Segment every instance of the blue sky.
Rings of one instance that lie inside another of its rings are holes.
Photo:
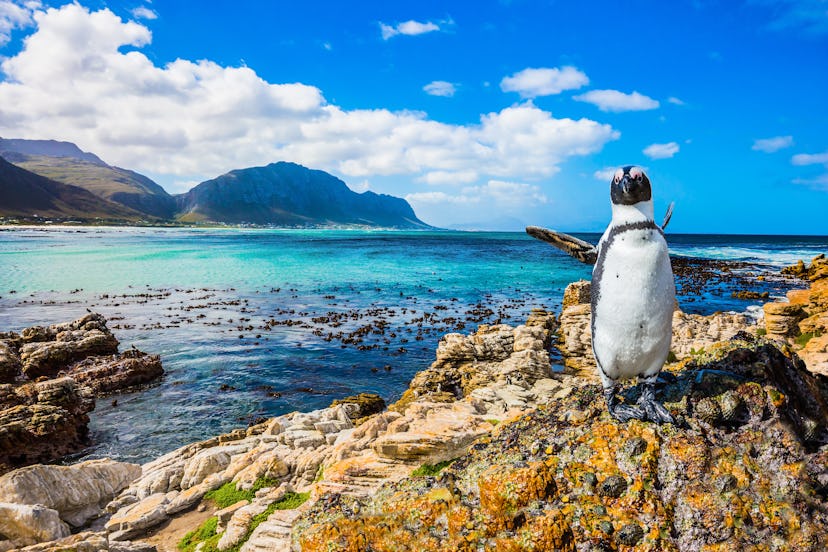
[[[148,174],[174,194],[231,169],[285,160],[334,173],[355,189],[406,196],[422,219],[437,226],[517,230],[531,223],[568,231],[602,231],[609,219],[608,174],[620,164],[644,165],[653,183],[657,212],[676,201],[672,232],[828,234],[828,2],[821,0],[778,0],[666,2],[282,2],[82,1],[74,3],[0,0],[0,136],[68,140],[114,164]]]

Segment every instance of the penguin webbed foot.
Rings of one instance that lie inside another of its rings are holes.
[[[645,416],[643,419],[656,423],[661,424],[667,423],[675,425],[676,423],[673,417],[665,407],[655,400],[654,387],[654,383],[646,383],[642,385],[642,392],[638,402]]]
[[[645,420],[645,412],[637,406],[621,403],[615,395],[617,388],[612,387],[604,389],[604,394],[608,410],[611,416],[618,421],[623,423],[633,419]]]

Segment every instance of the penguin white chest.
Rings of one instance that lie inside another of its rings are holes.
[[[592,297],[592,328],[593,351],[600,368],[605,376],[612,380],[658,374],[669,352],[675,296],[675,287],[666,244],[660,231],[648,228],[631,230],[611,235],[602,243],[598,261],[593,272]]]

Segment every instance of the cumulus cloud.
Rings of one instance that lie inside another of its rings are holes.
[[[154,175],[163,182],[183,182],[214,177],[231,169],[286,160],[360,179],[397,174],[428,183],[447,182],[453,177],[459,184],[472,184],[478,180],[509,181],[545,177],[555,174],[566,159],[595,153],[620,134],[609,125],[586,119],[557,118],[530,103],[480,115],[478,122],[463,125],[438,122],[420,112],[373,109],[347,110],[327,102],[320,89],[300,83],[269,83],[248,67],[225,67],[208,60],[194,61],[179,59],[159,67],[139,49],[151,43],[151,32],[137,21],[124,21],[107,9],[92,12],[76,3],[38,11],[33,15],[37,26],[17,55],[4,60],[0,66],[6,78],[0,83],[0,136],[30,138],[52,138],[72,141],[111,163]],[[497,184],[492,184],[486,197],[493,198]]]
[[[423,90],[430,95],[446,97],[451,97],[456,93],[456,88],[453,83],[445,81],[432,81],[432,82],[424,86]]]
[[[134,18],[139,19],[143,19],[152,20],[157,19],[158,15],[151,9],[144,6],[139,7],[135,8],[131,12]]]
[[[586,74],[571,65],[560,68],[527,68],[502,79],[500,86],[504,92],[517,92],[524,98],[531,98],[558,94],[565,90],[577,89],[588,84],[589,80]]]
[[[575,100],[590,103],[595,105],[602,111],[609,112],[642,111],[656,109],[660,106],[659,102],[636,91],[628,94],[615,90],[592,90],[583,94],[574,97]]]
[[[34,10],[40,8],[40,2],[36,1],[4,0],[0,0],[0,46],[7,44],[10,39],[12,30],[28,27],[34,22],[32,15]]]
[[[456,204],[460,205],[480,203],[484,201],[496,203],[500,207],[507,210],[541,204],[546,204],[549,200],[538,185],[492,179],[482,185],[465,187],[457,194],[450,194],[440,191],[419,192],[406,195],[406,199],[416,208],[418,204]]]
[[[800,166],[806,165],[821,164],[828,166],[828,151],[816,154],[797,154],[793,156],[791,160],[792,164]]]
[[[479,177],[478,173],[474,170],[466,170],[462,171],[435,171],[427,172],[416,180],[432,185],[455,184],[465,184],[475,182]]]
[[[618,167],[605,167],[596,171],[592,174],[596,179],[601,181],[608,182],[612,180]]]
[[[380,22],[379,24],[383,40],[388,40],[393,37],[399,35],[403,35],[414,36],[436,31],[440,31],[440,26],[435,23],[430,21],[424,22],[419,22],[414,20],[410,20],[396,25],[390,25]]]
[[[668,97],[667,101],[672,104],[681,106],[685,105],[685,102],[680,99],[676,97]]]
[[[793,146],[793,136],[778,136],[773,138],[759,139],[755,140],[751,150],[760,151],[767,153],[771,153]]]
[[[658,143],[647,146],[642,152],[651,159],[660,159],[671,158],[680,150],[679,145],[675,142],[668,142],[670,143],[658,144]]]

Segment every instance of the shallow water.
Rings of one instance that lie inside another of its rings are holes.
[[[140,392],[99,399],[90,424],[96,444],[87,454],[142,462],[188,442],[240,427],[260,417],[328,406],[333,399],[360,392],[377,392],[389,401],[398,397],[414,373],[430,365],[439,337],[449,331],[472,332],[480,322],[521,323],[533,307],[558,310],[566,284],[590,276],[591,268],[521,233],[400,232],[383,231],[317,230],[86,228],[31,228],[0,231],[0,330],[18,330],[34,324],[49,324],[82,316],[88,308],[105,314],[123,349],[130,346],[161,355],[166,374],[159,384]],[[828,238],[668,236],[672,254],[752,262],[749,272],[769,271],[828,250]],[[695,296],[679,297],[684,310],[705,314],[718,310],[744,310],[753,303],[731,299],[728,284],[718,284]],[[797,283],[773,278],[750,288],[778,295]],[[597,243],[598,235],[579,236]]]

